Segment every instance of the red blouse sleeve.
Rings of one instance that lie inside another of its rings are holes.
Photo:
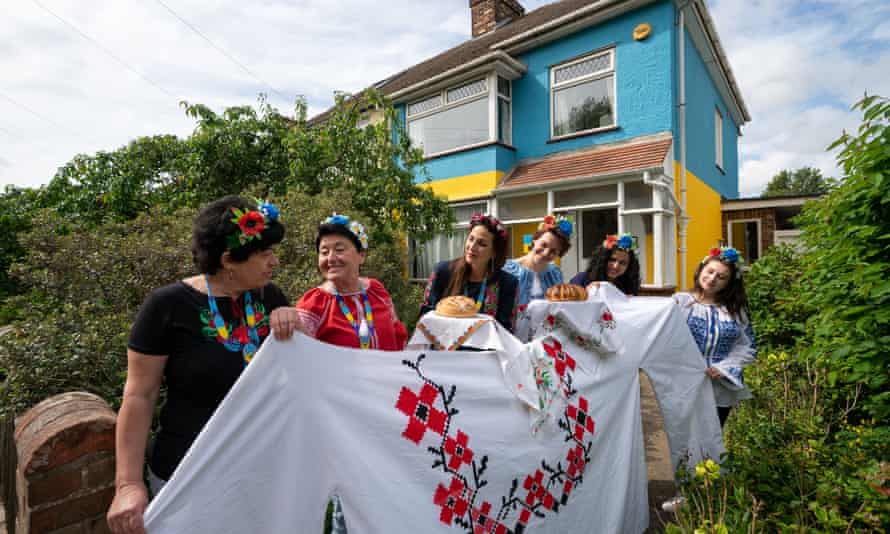
[[[375,316],[375,327],[377,331],[379,350],[403,350],[407,342],[407,331],[403,323],[399,320],[390,295],[380,281],[368,277],[369,286],[367,291]]]

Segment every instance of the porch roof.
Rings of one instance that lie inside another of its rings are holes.
[[[521,162],[503,177],[496,190],[500,191],[539,186],[570,180],[620,175],[657,169],[664,170],[672,144],[672,137],[670,132],[617,143],[599,145],[581,150],[560,153],[540,159]]]

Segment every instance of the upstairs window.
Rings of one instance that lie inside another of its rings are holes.
[[[484,78],[447,89],[436,95],[411,103],[407,107],[408,133],[413,143],[423,148],[424,154],[428,156],[459,148],[489,141],[491,137],[489,131],[488,81]]]
[[[498,87],[498,140],[503,143],[508,145],[512,144],[511,101],[511,82],[503,78],[497,77]]]
[[[615,81],[614,48],[551,68],[551,134],[553,138],[615,126]]]
[[[723,153],[723,118],[719,108],[715,108],[715,160],[717,167],[723,170],[724,168]]]

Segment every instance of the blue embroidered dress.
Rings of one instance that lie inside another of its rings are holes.
[[[561,271],[555,264],[550,263],[544,271],[538,273],[524,267],[516,260],[510,259],[504,265],[503,270],[515,276],[518,280],[518,305],[522,306],[526,305],[532,300],[545,298],[546,292],[549,287],[563,282],[563,276]],[[535,288],[535,275],[538,274],[539,282],[539,286]]]
[[[686,318],[691,333],[708,365],[717,368],[723,375],[721,379],[713,380],[716,405],[723,407],[733,406],[740,400],[751,398],[751,394],[744,382],[743,369],[753,361],[757,354],[756,342],[752,326],[747,316],[743,314],[741,321],[735,320],[724,306],[698,303],[690,293],[677,293],[673,297]]]

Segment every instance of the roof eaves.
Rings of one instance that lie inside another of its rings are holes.
[[[393,92],[388,95],[391,100],[396,101],[401,98],[444,80],[451,79],[465,71],[469,71],[476,67],[484,65],[487,63],[499,61],[512,70],[516,72],[517,76],[527,72],[527,66],[503,51],[498,50],[479,57],[448,70],[420,81],[412,85]]]
[[[626,11],[632,10],[656,0],[599,0],[556,18],[529,29],[529,30],[492,44],[489,48],[493,50],[502,49],[512,53],[517,53],[559,38],[566,34],[575,32],[582,28],[599,22],[604,19],[619,15]],[[577,19],[583,19],[574,24],[570,24]]]
[[[722,72],[730,88],[737,107],[744,122],[751,122],[751,117],[743,99],[742,94],[731,68],[727,57],[720,40],[713,20],[707,8],[702,0],[692,0],[695,13],[699,17],[715,56],[719,63]]]

